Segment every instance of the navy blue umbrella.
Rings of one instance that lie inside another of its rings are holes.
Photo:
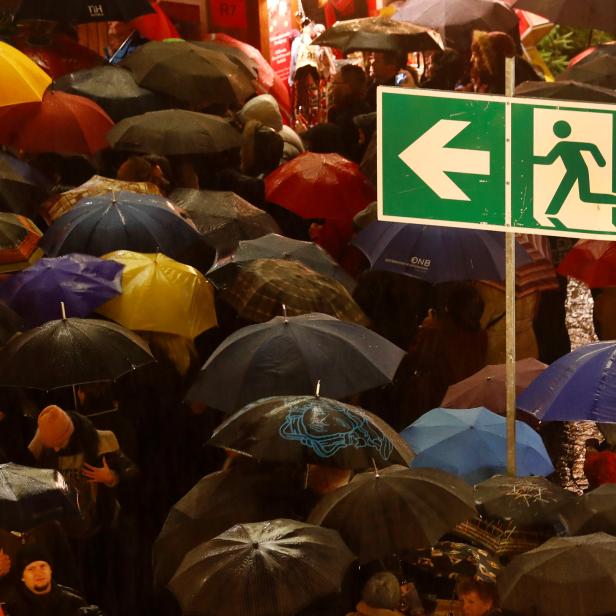
[[[56,256],[72,253],[80,253],[98,256],[117,250],[130,250],[135,252],[150,253],[160,252],[180,262],[192,265],[203,271],[207,271],[211,267],[215,254],[196,229],[175,212],[171,203],[163,197],[126,191],[119,191],[82,199],[74,208],[57,219],[44,235],[40,245],[48,256]]]
[[[375,221],[357,235],[353,243],[364,253],[371,263],[371,269],[392,271],[433,283],[461,280],[503,280],[505,276],[505,237],[503,233],[479,230]],[[531,263],[531,258],[520,245],[516,245],[516,261],[519,266]]]

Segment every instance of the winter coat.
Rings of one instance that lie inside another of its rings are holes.
[[[79,616],[80,608],[88,606],[86,602],[77,592],[70,588],[54,584],[51,591],[44,595],[34,595],[24,584],[20,584],[15,590],[7,602],[5,609],[6,616]]]
[[[392,610],[380,608],[373,608],[363,601],[360,601],[356,607],[356,611],[348,613],[347,616],[403,616],[402,613],[396,610]]]

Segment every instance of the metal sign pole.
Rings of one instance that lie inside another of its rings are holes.
[[[506,408],[507,430],[507,473],[512,476],[516,476],[516,366],[515,362],[516,356],[515,344],[516,340],[516,325],[515,306],[516,290],[515,285],[516,281],[515,276],[516,267],[515,260],[515,233],[507,230],[506,235],[506,352]],[[510,97],[514,95],[515,85],[515,58],[506,58],[506,96]],[[507,137],[507,147],[511,147],[511,135],[509,130]],[[511,192],[511,178],[509,173],[507,191]]]

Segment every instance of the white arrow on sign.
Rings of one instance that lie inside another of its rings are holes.
[[[490,151],[448,148],[444,147],[471,123],[467,121],[441,119],[433,126],[399,154],[399,158],[413,171],[442,199],[465,201],[470,201],[469,197],[445,173],[452,172],[469,174],[490,175]]]

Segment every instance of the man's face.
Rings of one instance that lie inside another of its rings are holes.
[[[460,599],[462,603],[462,610],[463,616],[483,616],[489,612],[492,608],[493,604],[491,599],[483,600],[476,591],[471,591],[460,596]]]
[[[389,64],[386,59],[384,52],[374,52],[372,68],[375,80],[380,81],[386,81],[396,74],[398,68],[393,64]]]
[[[52,577],[52,573],[50,565],[44,561],[33,561],[24,568],[22,579],[27,588],[33,593],[40,595],[49,593],[51,591]]]

